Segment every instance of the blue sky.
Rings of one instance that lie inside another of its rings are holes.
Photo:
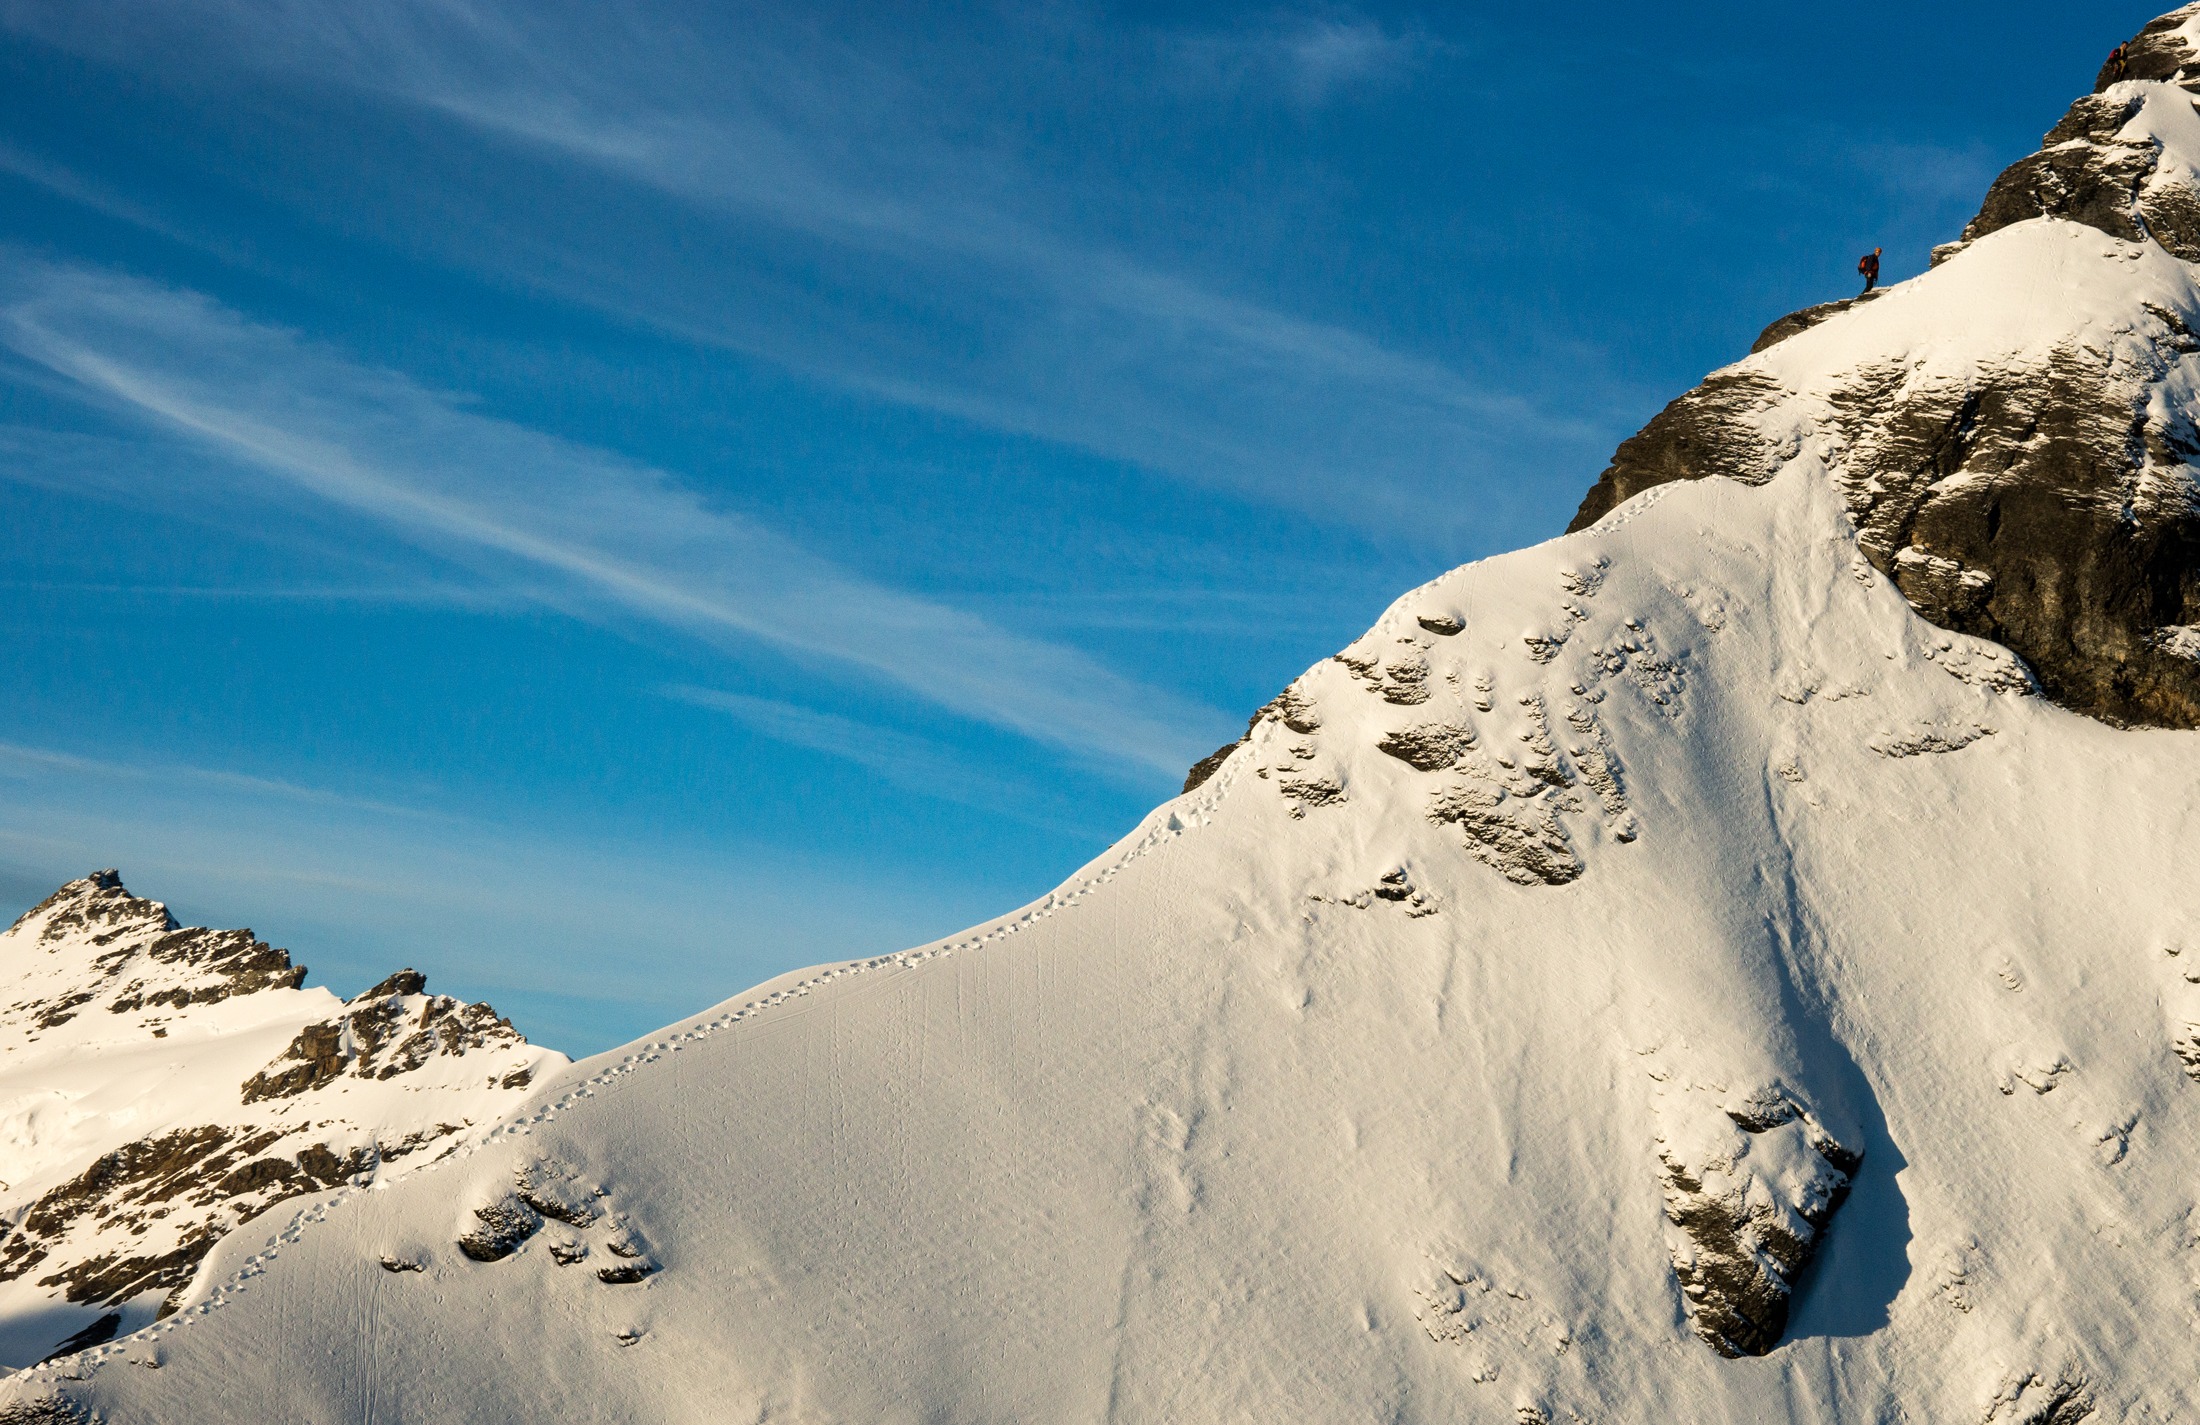
[[[1357,634],[1393,595],[1455,564],[1558,533],[1616,442],[1786,310],[1849,292],[1856,253],[1884,244],[1891,277],[1918,271],[2153,6],[1954,3],[1862,14],[1849,7],[1438,6],[764,5],[486,0],[0,0],[0,910],[101,865],[197,922],[252,925],[348,994],[406,962],[570,1053],[603,1049],[786,968],[916,944],[1041,893],[1121,834],[1280,685]]]

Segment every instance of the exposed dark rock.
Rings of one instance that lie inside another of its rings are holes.
[[[276,1065],[260,1072],[241,1085],[242,1101],[247,1104],[273,1098],[294,1096],[323,1086],[342,1073],[350,1058],[344,1043],[343,1025],[336,1022],[319,1022],[300,1031]]]
[[[1188,771],[1181,789],[1182,793],[1189,793],[1209,780],[1238,748],[1244,745],[1245,737],[1224,745],[1192,765]]]
[[[2081,223],[2128,241],[2141,241],[2147,234],[2140,224],[2139,197],[2141,184],[2155,172],[2157,153],[2151,144],[2128,145],[2089,136],[2061,143],[2021,160],[2002,173],[1989,190],[1980,212],[1964,230],[1963,241],[1970,242],[2020,222],[2045,216]],[[2062,127],[2081,126],[2108,106],[2102,99],[2085,99],[2076,104]]]
[[[1750,354],[1755,354],[1817,325],[1856,306],[1878,299],[1886,289],[1876,289],[1858,296],[1821,304],[1800,310],[1779,319],[1766,327],[1750,348]]]
[[[1377,898],[1401,903],[1409,901],[1415,893],[1408,873],[1401,868],[1381,875],[1377,886],[1373,890],[1373,895]]]
[[[644,1245],[629,1228],[621,1227],[607,1243],[607,1250],[620,1261],[597,1270],[597,1279],[608,1284],[629,1284],[638,1282],[661,1269],[648,1254]]]
[[[2119,75],[2112,62],[2105,62],[2097,76],[2095,92],[2101,92],[2122,79],[2161,81],[2180,81],[2187,69],[2194,67],[2194,57],[2185,43],[2174,34],[2192,17],[2189,6],[2164,15],[2151,22],[2135,37],[2124,46],[2125,68]]]
[[[1814,1256],[1833,1217],[1847,1195],[1863,1154],[1840,1143],[1785,1095],[1765,1094],[1726,1113],[1744,1137],[1731,1147],[1693,1163],[1669,1146],[1660,1146],[1668,1219],[1680,1234],[1674,1249],[1674,1268],[1696,1334],[1725,1357],[1765,1354],[1778,1344],[1786,1328],[1795,1282]],[[1760,1174],[1751,1155],[1756,1141],[1776,1133],[1797,1134],[1808,1146],[1814,1169],[1799,1175],[1774,1167]]]
[[[2182,1026],[2173,1037],[2172,1050],[2182,1065],[2186,1074],[2196,1082],[2200,1082],[2200,1024],[2189,1023]]]
[[[12,1221],[0,1222],[0,1282],[30,1282],[71,1303],[113,1308],[148,1291],[165,1296],[160,1314],[167,1316],[212,1249],[232,1228],[291,1198],[358,1181],[390,1160],[464,1131],[465,1123],[423,1123],[408,1113],[389,1126],[355,1123],[338,1107],[334,1115],[246,1113],[264,1121],[250,1127],[212,1122],[165,1126],[68,1169],[74,1176],[11,1208]],[[181,928],[160,903],[131,896],[111,869],[69,883],[16,923],[17,944],[38,946],[62,978],[41,999],[0,1008],[11,1024],[34,1033],[66,1023],[87,1005],[103,1005],[121,1014],[163,1006],[181,1009],[271,989],[295,989],[306,971],[249,932]],[[384,1080],[442,1056],[525,1043],[490,1007],[427,994],[422,976],[406,969],[355,999],[334,1019],[302,1027],[282,1056],[240,1087],[232,1112],[261,1099],[293,1100],[349,1075]],[[529,1071],[500,1052],[481,1072],[509,1089],[526,1083]],[[163,1038],[167,1028],[150,1017],[134,1030]],[[218,1093],[202,1109],[210,1118],[223,1113]],[[470,1072],[463,1076],[477,1089],[485,1078]]]
[[[549,1161],[540,1161],[523,1166],[516,1175],[515,1191],[520,1201],[544,1217],[583,1229],[595,1222],[600,1215],[595,1192],[580,1185],[574,1170],[565,1164]]]
[[[40,1016],[36,1022],[40,1029],[54,1028],[73,1019],[77,1008],[97,997],[94,992],[80,992],[62,998],[52,1003]]]
[[[15,922],[18,927],[36,917],[46,917],[38,942],[52,948],[73,940],[101,951],[93,961],[106,983],[44,1008],[40,1027],[51,1028],[68,1021],[81,1006],[107,993],[110,983],[117,993],[109,1008],[121,1014],[149,1006],[209,1003],[270,988],[296,988],[306,969],[292,964],[287,953],[257,940],[249,930],[220,931],[180,927],[162,904],[130,895],[114,869],[104,869],[65,885]],[[126,972],[144,962],[196,972],[192,983],[148,991],[143,980],[125,980]]]
[[[174,1310],[173,1294],[189,1283],[202,1260],[222,1235],[218,1230],[208,1229],[187,1237],[166,1252],[128,1256],[114,1254],[88,1259],[64,1272],[40,1279],[39,1285],[63,1285],[68,1299],[75,1302],[117,1304],[145,1291],[161,1290],[170,1293],[159,1314],[165,1317]]]
[[[1286,689],[1249,719],[1246,733],[1234,742],[1225,745],[1197,763],[1189,770],[1182,791],[1188,793],[1209,780],[1237,749],[1249,741],[1253,730],[1265,719],[1274,719],[1293,731],[1307,736],[1319,730],[1319,723],[1306,699],[1293,688]]]
[[[1588,528],[1623,503],[1655,485],[1716,475],[1759,484],[1776,472],[1775,454],[1745,417],[1769,406],[1784,393],[1774,380],[1752,371],[1728,370],[1708,378],[1703,385],[1673,401],[1634,436],[1621,444],[1609,465],[1589,491],[1568,528],[1570,532]]]
[[[2200,439],[2183,413],[2156,414],[2150,378],[2112,370],[2116,358],[2085,348],[2064,348],[2038,367],[1992,374],[1969,390],[1907,389],[1897,369],[1860,371],[1854,388],[1835,401],[1848,448],[1839,473],[1864,552],[1926,618],[1947,628],[2004,644],[2026,661],[2045,694],[2061,704],[2118,723],[2200,727],[2200,663],[2163,644],[2162,629],[2200,621],[2200,503],[2189,462],[2200,452]],[[2161,313],[2156,370],[2135,374],[2158,380],[2171,360],[2200,348],[2181,320]]]
[[[2035,1372],[2024,1374],[1999,1391],[1986,1420],[1986,1425],[2075,1425],[2094,1416],[2097,1409],[2085,1375],[2073,1369],[2066,1369],[2051,1377]]]
[[[267,1130],[240,1139],[234,1130],[209,1125],[134,1142],[102,1156],[79,1176],[45,1193],[25,1211],[16,1231],[0,1243],[0,1282],[20,1278],[47,1260],[53,1242],[88,1217],[127,1226],[164,1217],[179,1202],[202,1208],[232,1202],[244,1217],[292,1196],[345,1183],[372,1165],[367,1149],[340,1156],[321,1145],[309,1145],[293,1159],[262,1155],[280,1136]],[[172,1249],[156,1253],[111,1252],[88,1257],[38,1280],[40,1286],[62,1286],[69,1302],[116,1304],[145,1290],[174,1290],[188,1283],[201,1259],[226,1228],[226,1223],[187,1233]]]
[[[397,996],[411,996],[425,993],[425,976],[410,968],[400,970],[354,998],[349,1003],[356,1005]]]
[[[94,1418],[68,1398],[58,1395],[45,1395],[34,1398],[10,1401],[0,1405],[0,1425],[85,1425]]]
[[[1457,618],[1449,615],[1421,615],[1416,618],[1417,625],[1428,632],[1444,637],[1456,636],[1464,631],[1465,624]]]
[[[515,1199],[507,1198],[476,1209],[474,1214],[481,1225],[458,1240],[457,1245],[463,1254],[477,1262],[494,1262],[509,1256],[542,1226],[542,1216]]]
[[[378,1262],[384,1271],[395,1274],[424,1272],[426,1265],[414,1259],[385,1256]]]
[[[63,1358],[112,1340],[119,1330],[122,1318],[120,1312],[109,1312],[62,1341],[42,1359],[41,1364]]]
[[[464,1004],[448,996],[428,996],[417,1017],[407,1020],[404,995],[419,994],[425,979],[407,970],[348,1003],[344,1017],[307,1026],[277,1060],[245,1082],[241,1089],[244,1103],[294,1096],[321,1088],[348,1072],[363,1078],[388,1079],[418,1068],[437,1054],[461,1054],[476,1048],[525,1042],[509,1022],[484,1003]],[[409,984],[419,989],[390,988]]]
[[[208,1126],[141,1140],[103,1155],[79,1176],[46,1192],[23,1213],[14,1232],[0,1246],[0,1282],[17,1278],[46,1256],[43,1241],[59,1235],[77,1220],[95,1211],[122,1188],[143,1188],[136,1195],[156,1201],[171,1197],[197,1168],[212,1161],[227,1169],[230,1158],[218,1151],[234,1136],[229,1130]]]
[[[1430,820],[1456,826],[1466,835],[1469,852],[1516,884],[1558,886],[1577,880],[1585,871],[1546,795],[1524,798],[1512,795],[1506,787],[1477,779],[1440,792],[1430,801]]]
[[[1386,734],[1375,743],[1379,750],[1421,771],[1438,771],[1452,766],[1462,754],[1474,745],[1475,735],[1471,729],[1449,724],[1426,724]]]

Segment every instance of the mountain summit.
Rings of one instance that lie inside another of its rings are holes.
[[[1973,1421],[2039,1425],[2200,1416],[2190,1343],[2200,1326],[2200,744],[2193,556],[2196,273],[2172,233],[2200,124],[2184,82],[2200,33],[2200,6],[2149,26],[2130,72],[2081,105],[1930,272],[1870,300],[1797,313],[1623,447],[1567,537],[1452,572],[1404,596],[1357,642],[1304,674],[1131,835],[1040,902],[933,946],[788,976],[635,1045],[541,1078],[499,1127],[400,1183],[339,1186],[224,1239],[160,1323],[16,1377],[18,1419],[813,1420]]]
[[[1676,400],[1618,451],[1571,526],[1583,530],[1635,495],[1666,482],[1715,476],[1758,482],[1801,462],[1839,489],[1866,557],[1933,623],[2003,643],[2024,658],[2056,702],[2110,721],[2188,728],[2200,726],[2200,491],[2191,462],[2200,449],[2195,400],[2200,241],[2200,7],[2162,17],[2127,47],[2129,75],[2076,102],[2037,152],[2002,173],[1960,241],[1936,250],[1931,278],[1798,313],[1772,325],[1749,357]]]

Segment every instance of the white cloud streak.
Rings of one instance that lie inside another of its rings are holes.
[[[65,751],[0,741],[0,778],[19,781],[59,775],[75,779],[164,786],[191,785],[254,798],[392,817],[445,819],[440,814],[405,805],[354,797],[284,781],[176,763],[138,763],[86,757]]]
[[[1031,216],[1045,178],[939,122],[941,77],[844,40],[783,33],[761,15],[701,38],[673,12],[638,17],[551,3],[523,8],[490,0],[406,0],[340,11],[288,0],[215,0],[187,7],[204,33],[187,34],[167,12],[112,0],[66,22],[0,3],[0,15],[62,42],[162,65],[179,43],[214,66],[234,65],[367,92],[686,206],[716,249],[703,267],[680,239],[645,236],[653,218],[603,223],[617,203],[585,199],[560,223],[442,222],[434,241],[466,247],[461,262],[697,343],[738,351],[903,403],[1092,451],[1331,519],[1389,530],[1489,521],[1530,461],[1548,467],[1555,446],[1587,462],[1609,437],[1595,422],[1455,370],[1333,322],[1312,320]],[[1219,72],[1257,72],[1306,101],[1409,67],[1427,42],[1341,12],[1260,21],[1242,33],[1187,38]],[[1465,481],[1481,486],[1473,503],[1442,499]]]
[[[1320,106],[1346,91],[1401,77],[1434,46],[1424,34],[1391,30],[1368,18],[1348,13],[1284,15],[1237,29],[1171,34],[1164,44],[1179,77],[1197,87],[1240,90],[1254,86],[1276,88],[1301,106]]]
[[[471,411],[396,374],[368,369],[276,329],[251,323],[202,297],[119,277],[19,259],[8,273],[0,342],[98,400],[410,541],[503,577],[513,590],[614,621],[638,620],[723,645],[763,641],[797,657],[882,679],[955,713],[1104,762],[1170,772],[1184,764],[1226,718],[1119,676],[1076,651],[1005,631],[975,616],[854,576],[739,514],[714,506],[664,473]]]
[[[856,765],[885,782],[933,799],[981,808],[1028,825],[1090,840],[1102,839],[1093,827],[1050,814],[1061,798],[971,764],[929,740],[839,715],[782,701],[690,685],[672,685],[661,690],[670,699],[725,714],[767,738]]]

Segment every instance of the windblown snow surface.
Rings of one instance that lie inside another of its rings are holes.
[[[1040,903],[932,947],[788,976],[631,1047],[554,1074],[489,1138],[401,1181],[332,1191],[230,1235],[166,1322],[14,1380],[14,1398],[131,1421],[1961,1421],[2194,1420],[2200,1409],[2200,877],[2200,733],[2118,729],[2050,705],[2006,650],[1926,624],[1861,553],[1843,494],[1845,448],[1813,396],[1862,363],[1906,362],[1921,380],[1957,382],[2078,348],[2117,358],[2190,421],[2194,267],[2087,227],[2043,217],[1979,238],[1928,274],[1750,358],[1791,395],[1766,421],[1783,452],[1769,481],[1660,484],[1578,535],[1458,570],[1402,598],[1361,641],[1298,679],[1214,774]]]

